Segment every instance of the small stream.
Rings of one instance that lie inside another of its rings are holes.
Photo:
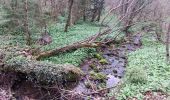
[[[65,82],[66,84],[62,87],[55,84],[48,87],[40,86],[37,84],[26,80],[24,75],[19,73],[9,73],[1,72],[0,75],[0,100],[53,100],[102,100],[98,98],[105,98],[109,92],[110,88],[117,86],[118,84],[124,76],[125,75],[127,60],[126,54],[130,52],[134,51],[140,47],[141,47],[141,34],[136,34],[131,38],[129,42],[120,43],[118,47],[117,46],[116,48],[114,44],[110,44],[100,48],[97,50],[99,53],[98,57],[90,58],[91,59],[86,59],[82,65],[80,65],[82,70],[85,74],[85,75],[80,78],[81,79],[76,82]],[[97,74],[97,78],[92,77],[92,73],[93,75]],[[115,100],[113,99],[105,99],[108,100]],[[70,89],[67,90],[66,87]],[[102,90],[103,91],[98,91],[98,90]]]
[[[99,49],[98,50],[103,58],[107,60],[107,64],[101,64],[99,60],[97,58],[93,58],[85,60],[83,64],[82,63],[81,68],[85,74],[85,76],[81,77],[81,78],[78,84],[73,90],[74,91],[77,93],[83,94],[86,95],[93,97],[93,96],[98,97],[104,97],[107,92],[108,94],[108,91],[103,92],[99,93],[96,95],[89,95],[92,93],[97,90],[99,90],[103,88],[108,88],[108,89],[116,86],[124,76],[125,75],[127,60],[127,56],[126,58],[127,53],[134,51],[139,48],[141,47],[141,34],[136,34],[131,38],[129,42],[125,42],[121,44],[117,47],[116,48],[113,44],[108,46],[102,47]],[[98,69],[96,72],[96,73],[100,73],[105,76],[106,76],[106,79],[100,80],[91,78],[91,74],[90,73],[95,70],[91,67],[92,65],[96,67]],[[87,97],[86,97],[81,100],[87,100]],[[87,83],[91,85],[87,87]],[[101,85],[102,83],[103,87]]]

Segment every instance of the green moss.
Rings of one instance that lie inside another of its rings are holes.
[[[78,80],[79,77],[83,75],[83,72],[78,68],[72,65],[68,64],[64,64],[60,65],[58,64],[46,63],[46,62],[30,60],[21,56],[16,56],[4,62],[5,66],[1,68],[0,69],[1,71],[14,72],[21,73],[25,74],[30,81],[35,81],[35,79],[38,83],[43,84],[56,82],[69,81],[74,81]]]
[[[72,72],[68,72],[70,73],[66,73],[68,74],[63,76],[66,76],[63,78],[69,82],[74,82],[78,81],[78,79],[77,81],[78,77],[81,77],[77,75]]]
[[[95,54],[95,56],[93,56],[99,60],[103,59],[103,55],[102,57],[101,54],[97,54],[99,53]]]
[[[95,72],[99,72],[100,69],[98,68],[99,67],[94,64],[90,64],[90,69],[91,67],[94,71]]]
[[[95,80],[100,80],[104,81],[106,79],[106,75],[102,73],[97,73],[93,71],[91,71],[90,74],[91,78]]]
[[[99,63],[104,64],[108,64],[108,61],[105,59],[101,59],[99,62]]]

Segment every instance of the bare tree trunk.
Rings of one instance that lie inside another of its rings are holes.
[[[96,17],[97,9],[95,8],[93,12],[93,13],[92,17],[91,22],[95,22],[94,21]]]
[[[102,9],[103,11],[104,0],[102,0],[100,3],[100,7],[99,7],[97,20],[99,22],[101,17]]]
[[[169,44],[170,32],[170,25],[169,23],[168,30],[166,38],[166,56],[168,64],[170,60],[170,59],[169,55],[170,57],[169,50]]]
[[[25,19],[24,20],[25,24],[24,22],[25,31],[26,39],[26,43],[27,45],[31,45],[31,35],[29,31],[28,18],[28,0],[25,0],[24,4],[25,10]]]
[[[74,0],[69,0],[69,10],[67,22],[65,28],[65,30],[63,31],[68,32],[68,27],[69,27],[71,23],[72,13],[73,4]]]
[[[84,5],[83,8],[84,6],[83,11],[83,21],[86,21],[86,0],[83,0]]]
[[[160,21],[159,24],[156,28],[156,31],[155,31],[157,38],[158,41],[163,42],[161,38],[162,29],[162,25]]]
[[[51,18],[55,21],[57,21],[57,10],[56,12],[57,8],[56,1],[55,0],[51,0]]]
[[[100,21],[102,9],[98,11],[100,12],[99,13],[97,19],[98,23]]]
[[[46,17],[44,15],[44,25],[45,33],[47,33],[47,26]],[[45,7],[47,7],[47,2],[45,0]]]

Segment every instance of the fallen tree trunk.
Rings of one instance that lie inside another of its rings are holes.
[[[53,50],[42,52],[37,56],[34,58],[37,60],[41,60],[39,59],[47,57],[56,56],[57,54],[64,53],[70,51],[71,51],[81,48],[93,48],[98,47],[102,45],[101,43],[79,43],[81,44],[77,43],[79,44],[74,44],[70,45],[60,48],[55,49]]]
[[[1,66],[0,70],[2,71],[9,72],[23,73],[24,74],[28,77],[28,79],[32,81],[36,80],[39,83],[62,83],[64,81],[68,81],[77,80],[81,73],[80,73],[81,71],[77,68],[75,66],[66,64],[67,65],[58,65],[47,63],[34,61],[22,60],[13,60],[4,64],[4,66]]]
[[[83,75],[82,71],[78,68],[70,64],[64,64],[62,65],[58,64],[54,64],[47,62],[38,61],[34,60],[29,60],[28,58],[21,56],[23,55],[18,55],[18,53],[16,52],[17,55],[12,55],[15,53],[9,52],[1,52],[3,50],[0,50],[0,55],[1,54],[5,54],[5,56],[1,59],[0,60],[0,71],[7,72],[11,72],[23,74],[28,80],[32,81],[36,81],[36,83],[46,84],[53,83],[57,83],[61,84],[66,81],[74,81],[78,80],[78,78],[82,75]]]
[[[83,41],[80,41],[64,47],[58,48],[57,48],[53,50],[45,51],[38,54],[40,55],[35,56],[36,61],[37,60],[41,60],[39,59],[47,57],[55,56],[61,53],[70,52],[68,51],[76,50],[80,48],[95,48],[103,45],[105,44],[101,42],[97,42],[95,41],[98,37],[108,34],[111,30],[112,29],[108,29],[100,33],[94,35],[88,38]]]

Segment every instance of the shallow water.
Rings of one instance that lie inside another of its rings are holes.
[[[100,68],[99,72],[106,75],[107,77],[104,82],[102,81],[98,81],[91,79],[90,78],[90,83],[96,87],[96,90],[94,90],[86,86],[85,84],[88,80],[85,78],[81,78],[81,81],[79,83],[73,90],[80,93],[85,94],[85,95],[90,93],[91,92],[97,91],[99,87],[98,85],[104,83],[105,83],[105,88],[111,88],[116,86],[124,76],[125,74],[127,61],[126,54],[130,52],[134,51],[139,48],[140,48],[141,44],[141,36],[139,33],[131,38],[130,43],[126,43],[126,42],[121,44],[120,46],[116,48],[111,48],[115,46],[108,47],[110,46],[108,46],[100,48],[100,50],[97,50],[101,52],[103,57],[108,61],[108,64],[103,64],[105,65],[100,64],[97,59],[93,58],[87,60],[81,65],[81,69],[86,73],[86,77],[90,77],[89,72],[93,70],[90,66],[92,63],[93,65],[103,67],[101,68]]]

